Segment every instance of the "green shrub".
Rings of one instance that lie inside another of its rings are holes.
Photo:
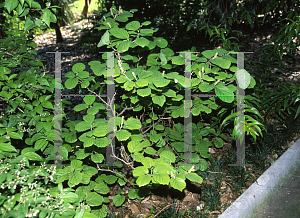
[[[151,37],[156,30],[147,27],[151,22],[130,21],[126,23],[136,10],[127,11],[117,10],[113,7],[110,13],[106,14],[98,30],[106,30],[97,46],[100,47],[105,45],[117,53],[118,60],[114,65],[114,71],[116,95],[116,103],[121,97],[125,102],[112,108],[112,100],[106,102],[101,98],[99,103],[95,96],[87,96],[83,98],[84,103],[75,106],[73,110],[77,112],[87,109],[87,115],[83,116],[83,120],[69,121],[62,128],[62,160],[67,162],[70,166],[57,166],[52,180],[53,184],[49,185],[55,192],[51,197],[61,197],[62,205],[68,210],[60,217],[106,217],[109,187],[117,182],[120,186],[124,186],[128,180],[117,169],[122,167],[121,162],[132,169],[132,173],[135,178],[131,183],[133,189],[127,194],[130,199],[142,199],[150,194],[150,189],[162,185],[168,185],[181,191],[187,186],[185,180],[202,183],[202,179],[196,172],[207,170],[208,149],[213,144],[218,148],[222,147],[226,138],[219,126],[209,126],[200,121],[187,127],[193,129],[191,154],[189,158],[185,159],[184,138],[184,127],[181,119],[188,116],[185,112],[184,89],[191,87],[192,92],[198,90],[209,93],[214,92],[219,98],[211,97],[205,100],[197,98],[190,102],[193,116],[198,116],[202,113],[208,115],[223,109],[228,110],[235,105],[236,81],[243,88],[253,88],[256,81],[245,71],[239,71],[236,66],[237,62],[224,48],[204,51],[201,56],[191,54],[194,77],[188,83],[182,73],[174,72],[178,68],[171,65],[185,65],[184,54],[174,56],[174,51],[167,47],[168,42],[160,37]],[[0,66],[0,79],[1,97],[10,105],[2,118],[0,128],[0,151],[4,151],[4,156],[22,154],[17,158],[32,161],[37,165],[43,166],[55,159],[54,132],[61,128],[54,121],[54,116],[50,113],[53,108],[54,80],[51,76],[41,74],[38,67],[43,65],[39,62],[34,62],[28,46],[36,46],[35,42],[27,42],[24,37],[19,39],[12,37],[6,40],[4,45],[16,49],[11,57],[5,56],[7,60],[1,59]],[[84,64],[78,62],[72,67],[72,71],[66,74],[67,80],[64,85],[68,89],[78,88],[82,89],[86,88],[94,95],[106,93],[101,88],[99,93],[95,92],[100,86],[95,77],[89,75]],[[113,167],[98,167],[103,162],[106,149],[112,142],[111,135],[115,136],[116,143],[121,149],[122,159],[112,154],[117,161]],[[92,61],[88,63],[100,82],[107,82],[107,65],[98,61]],[[121,206],[125,200],[124,192],[120,189],[112,199],[115,206]],[[10,67],[20,66],[22,70],[27,63],[30,69],[18,73],[12,73],[5,62],[12,58]],[[115,116],[108,120],[94,117],[99,111],[111,111]],[[171,119],[177,120],[172,129],[161,123],[166,113]],[[38,206],[31,213],[44,217],[55,211],[37,212]],[[25,135],[21,125],[34,126],[33,131]],[[12,139],[25,140],[25,144],[19,147],[14,146]],[[247,126],[254,126],[259,129],[260,124],[252,118]],[[146,54],[146,49],[151,51],[142,66],[141,54]],[[113,120],[113,134],[108,134],[107,125]],[[9,184],[12,178],[1,175],[2,182]],[[7,206],[8,200],[1,205],[3,214],[8,212]],[[13,205],[10,211],[15,211],[20,217],[24,216],[24,211],[16,211]],[[14,166],[8,173],[18,177]],[[16,207],[21,209],[21,198],[13,197],[19,203]],[[24,40],[20,49],[15,40]],[[66,195],[58,196],[62,189],[67,191]],[[62,100],[62,109],[70,102]],[[136,54],[138,47],[142,47],[143,53]],[[109,58],[106,52],[101,56],[104,60]],[[138,112],[143,116],[143,120],[137,119]],[[182,166],[184,160],[192,165]],[[10,190],[13,195],[15,187],[9,186]],[[129,109],[129,115],[121,114]],[[32,183],[31,176],[26,186]],[[246,111],[260,115],[253,110]],[[115,110],[124,111],[115,114]],[[24,207],[26,212],[30,205]],[[50,22],[50,14],[46,22]],[[49,182],[45,178],[45,186]],[[128,54],[133,49],[133,55]],[[10,194],[6,191],[4,197]],[[11,113],[8,118],[8,109]],[[45,177],[50,176],[44,172]]]
[[[68,214],[75,216],[75,211],[70,209],[80,205],[77,201],[76,195],[69,189],[63,189],[61,185],[57,186],[48,182],[52,180],[55,173],[56,166],[45,166],[45,163],[40,166],[29,166],[29,159],[22,155],[12,158],[10,153],[0,150],[0,180],[1,184],[0,203],[0,213],[1,217],[36,217],[38,213],[40,217],[49,217],[55,215],[64,214],[64,217],[68,217]]]

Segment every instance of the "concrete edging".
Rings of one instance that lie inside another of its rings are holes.
[[[300,163],[300,138],[295,143],[260,176],[255,183],[254,183],[234,202],[218,217],[221,218],[242,218],[240,217],[246,218],[255,217],[255,213],[263,206],[266,201],[275,191],[279,189],[281,184],[284,182],[284,178],[288,176]]]

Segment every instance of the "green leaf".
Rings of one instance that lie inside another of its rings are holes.
[[[46,149],[44,148],[48,145],[48,141],[45,140],[47,139],[39,139],[39,140],[35,142],[35,144],[34,148],[37,150],[43,149],[41,150]]]
[[[223,84],[220,83],[215,86],[215,93],[220,99],[221,100],[225,102],[229,103],[233,102],[234,98],[234,93],[227,87]]]
[[[116,17],[115,20],[121,22],[127,22],[128,20],[128,16],[127,16],[123,14],[121,15]]]
[[[229,69],[229,68],[231,64],[231,63],[230,61],[220,57],[218,57],[216,58],[212,60],[211,59],[211,63],[212,63],[224,69]]]
[[[197,163],[200,165],[200,169],[201,171],[205,171],[207,169],[208,165],[207,161],[205,159],[201,158],[200,157],[200,161]]]
[[[28,152],[22,155],[24,156],[30,160],[39,161],[43,161],[42,157],[37,154],[33,152]]]
[[[87,104],[78,104],[80,105],[76,105],[74,108],[74,111],[80,111],[85,109],[89,107],[88,106]]]
[[[82,176],[83,174],[79,171],[74,171],[74,172],[69,174],[69,179],[68,183],[69,187],[73,187],[77,185],[82,182]]]
[[[45,78],[38,78],[38,82],[44,85],[49,86],[50,86],[48,82]]]
[[[218,54],[218,55],[222,55],[228,53],[228,51],[222,48],[217,48],[212,51],[219,53]]]
[[[122,39],[128,39],[129,37],[129,35],[127,31],[123,29],[117,28],[113,28],[109,30],[111,34],[117,38]]]
[[[140,120],[130,117],[132,118],[130,118],[126,120],[125,119],[124,126],[123,128],[126,129],[133,130],[137,130],[141,128],[142,126]]]
[[[167,47],[168,43],[165,39],[161,38],[156,38],[154,41],[158,47],[163,48]]]
[[[118,52],[124,52],[128,51],[129,48],[131,44],[131,41],[124,41],[120,43],[117,49]]]
[[[113,198],[114,205],[117,207],[121,206],[124,202],[125,200],[125,196],[121,195],[115,195]]]
[[[23,4],[24,4],[24,0],[23,1],[23,2],[22,4],[22,0],[20,1],[20,5],[19,3],[17,8],[16,9],[16,10],[19,16],[20,15],[23,13],[24,9],[22,5]]]
[[[213,85],[206,82],[204,82],[204,83],[199,85],[199,90],[200,88],[201,92],[208,92],[212,90],[213,88],[214,90],[214,86]]]
[[[62,198],[64,202],[71,203],[77,202],[79,198],[80,197],[76,194],[72,192],[70,192],[66,194],[61,196],[61,198]]]
[[[204,179],[195,173],[190,173],[185,175],[187,179],[188,179],[192,182],[196,182],[200,184],[202,184],[203,180]]]
[[[86,198],[86,204],[88,204],[90,206],[99,206],[101,205],[103,201],[103,197],[100,195],[94,192],[88,192]]]
[[[152,168],[150,167],[154,166],[154,159],[153,159],[149,157],[144,157],[146,158],[143,158],[141,162],[142,162],[143,165],[147,168]]]
[[[96,152],[96,154],[92,154],[91,156],[91,160],[96,163],[102,163],[104,159],[104,156],[101,154]]]
[[[129,23],[128,23],[125,28],[128,30],[136,31],[136,30],[140,28],[140,23],[137,21],[133,21]]]
[[[176,92],[174,90],[168,89],[167,92],[165,92],[162,94],[168,97],[176,97]]]
[[[84,71],[84,69],[87,67],[82,63],[75,63],[77,64],[73,65],[72,70],[74,73],[78,73]]]
[[[102,137],[106,135],[107,133],[107,126],[105,125],[100,125],[100,126],[94,129],[93,131],[93,135],[97,137]]]
[[[43,122],[38,122],[36,125],[36,131],[38,132],[42,131],[40,130],[43,129]],[[0,134],[1,134],[1,133],[0,132]]]
[[[104,65],[99,64],[97,65],[91,65],[91,68],[96,76],[100,76],[104,74],[106,71],[104,67],[102,66]]]
[[[244,69],[242,70],[238,70],[236,73],[236,75],[239,87],[242,89],[246,89],[250,84],[251,78],[250,74]]]
[[[79,159],[84,159],[90,155],[90,154],[85,153],[85,150],[83,149],[80,150],[75,153],[75,154],[78,160]]]
[[[160,76],[158,77],[157,77],[154,79],[153,79],[152,83],[157,87],[163,87],[167,86],[170,82],[170,80],[163,78],[165,77]]]
[[[6,7],[9,14],[11,13],[11,11],[15,9],[18,5],[19,1],[17,0],[5,0],[5,7]]]
[[[151,146],[149,140],[148,139],[144,139],[144,142],[143,140],[142,144],[144,148]]]
[[[137,89],[137,95],[142,96],[142,97],[149,96],[151,93],[151,89],[147,87],[148,88],[141,89]]]
[[[73,78],[71,79],[67,79],[65,83],[65,87],[68,89],[72,89],[76,87],[78,83],[78,79],[77,78]]]
[[[93,108],[89,108],[87,111],[87,114],[91,114],[94,115],[98,113],[99,111],[99,109],[95,107],[91,107]],[[94,125],[94,127],[95,127],[95,126]]]
[[[35,27],[35,23],[28,17],[26,17],[25,26],[24,27],[24,31],[26,31],[30,30]]]
[[[164,54],[166,56],[171,57],[175,55],[173,54],[175,54],[173,50],[169,48],[164,48],[163,50],[162,48],[160,52]]]
[[[149,171],[147,167],[143,166],[139,166],[135,168],[132,173],[133,173],[133,176],[136,177],[144,175],[149,173]]]
[[[82,180],[81,183],[85,184],[89,184],[90,182],[90,177],[91,179],[90,175],[84,174],[83,172],[82,176]]]
[[[122,75],[118,77],[114,80],[118,83],[124,83],[128,81],[126,77]]]
[[[160,96],[156,96],[152,97],[152,99],[153,103],[157,104],[162,107],[164,104],[166,100],[166,97],[162,95]]]
[[[156,183],[162,184],[164,185],[168,185],[170,181],[170,176],[169,178],[168,174],[158,173],[154,173],[152,179],[153,182]]]
[[[145,153],[152,155],[155,155],[156,154],[156,150],[155,149],[151,147],[147,147],[145,150]]]
[[[203,51],[202,53],[205,58],[209,59],[213,57],[216,53],[215,51],[211,50],[205,50],[207,51]]]
[[[151,24],[151,22],[150,21],[146,21],[141,24],[144,26],[146,26]]]
[[[110,176],[106,176],[106,180],[105,180],[107,184],[114,184],[116,182],[117,178],[117,177],[113,175],[108,175]]]
[[[143,36],[152,36],[152,35],[154,31],[151,29],[140,29],[140,35]],[[152,50],[156,45],[155,42],[150,41],[150,47],[153,46]]]
[[[22,139],[22,135],[21,137],[17,132],[10,132],[9,131],[8,136],[14,139]]]
[[[94,190],[99,193],[102,194],[107,194],[110,190],[108,186],[102,181],[100,182],[98,182],[95,187]]]
[[[151,176],[149,175],[145,175],[138,177],[138,179],[136,180],[136,184],[140,186],[139,187],[145,186],[146,185],[150,183],[151,181]]]
[[[87,124],[92,125],[93,121],[94,123],[95,117],[95,116],[90,114],[86,114],[88,115],[83,116],[83,119]]]
[[[233,63],[237,63],[237,60],[230,55],[226,55],[222,57],[227,60],[228,60]],[[233,68],[236,68],[236,66],[231,66],[229,69],[232,71]],[[233,72],[237,72],[235,71],[237,70],[233,71]]]
[[[42,105],[44,108],[53,109],[53,104],[52,106],[51,102],[47,101],[45,102],[43,102]]]
[[[160,53],[161,65],[165,65],[167,62],[167,60],[164,54],[162,53]]]
[[[134,86],[134,82],[132,81],[127,81],[124,85],[124,87],[126,91],[131,91],[132,90]]]
[[[155,126],[155,130],[164,130],[165,129],[163,125],[158,124],[156,125]]]
[[[155,142],[155,143],[159,141],[162,137],[162,135],[160,134],[156,134],[156,133],[150,136],[150,141]]]
[[[172,64],[179,65],[184,65],[185,63],[185,59],[183,57],[179,56],[175,56],[173,57],[172,58]]]
[[[217,138],[214,140],[214,144],[216,148],[222,148],[224,143],[224,142],[221,138]]]
[[[172,152],[168,151],[164,151],[160,153],[160,157],[164,159],[168,162],[173,162],[171,163],[175,162],[175,154]]]
[[[17,150],[9,143],[0,143],[0,150],[8,152],[17,152]]]
[[[247,14],[247,19],[249,24],[252,25],[252,20],[250,14]]]
[[[295,118],[299,115],[300,111],[300,106],[299,106],[296,112],[294,119],[297,119]]]
[[[86,104],[88,105],[92,105],[94,103],[96,96],[85,96],[83,99]]]
[[[100,42],[98,43],[97,47],[102,47],[104,45],[108,45],[110,42],[109,35],[109,31],[107,30],[103,35],[101,38]]]
[[[71,161],[71,165],[75,170],[79,170],[79,167],[80,169],[83,163],[82,161],[78,160],[73,160]]]
[[[190,23],[187,27],[186,32],[187,32],[191,29],[192,25],[192,23]]]
[[[95,141],[95,138],[93,137],[89,137],[91,136],[87,134],[92,134],[92,131],[91,131],[87,133],[85,133],[79,137],[79,140],[83,142],[84,142],[84,148],[89,147],[93,145]]]
[[[50,17],[52,13],[51,12],[49,9],[46,9],[43,14],[42,17],[43,21],[47,24],[48,27],[50,27]]]
[[[40,10],[41,10],[41,5],[37,2],[32,1],[32,7],[36,8]]]
[[[89,72],[85,71],[81,71],[83,72],[79,72],[77,76],[81,78],[82,79],[90,77],[89,76]],[[86,81],[85,79],[84,81]]]
[[[138,38],[134,41],[136,45],[137,44],[139,46],[141,46],[143,48],[148,45],[149,45],[150,41],[147,39],[143,37],[139,37],[141,38]]]
[[[149,83],[147,79],[138,79],[140,80],[136,81],[137,86],[140,87],[148,86]]]
[[[138,152],[143,150],[143,145],[138,141],[130,141],[128,144],[128,150],[131,154],[132,153]]]
[[[115,133],[116,137],[119,141],[126,141],[131,135],[131,133],[126,130],[121,130]]]
[[[131,135],[132,142],[133,141],[142,141],[143,139],[142,135],[140,134],[136,135]]]
[[[186,185],[185,181],[181,178],[177,176],[174,178],[176,179],[172,178],[171,179],[170,184],[173,188],[178,190],[182,192],[182,191],[186,186]]]
[[[81,122],[75,125],[75,130],[78,130],[76,131],[81,132],[87,130],[91,128],[91,127],[92,126],[87,123],[83,121],[81,121]]]

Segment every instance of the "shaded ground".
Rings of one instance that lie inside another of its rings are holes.
[[[53,52],[58,51],[71,52],[68,54],[62,54],[62,81],[65,81],[64,75],[71,70],[72,66],[76,63],[83,63],[87,66],[89,61],[98,60],[101,55],[95,54],[77,44],[80,34],[76,35],[70,30],[78,28],[93,27],[87,20],[82,20],[77,22],[72,26],[62,27],[62,34],[65,40],[63,43],[55,44],[55,33],[50,33],[37,36],[35,40],[38,46],[37,50],[39,58],[46,60],[46,73],[50,73],[54,77],[54,62],[55,64],[54,54],[46,54],[46,52]],[[192,211],[197,211],[197,207],[203,208],[207,208],[206,198],[202,194],[201,188],[196,184],[188,184],[186,189],[181,193],[166,186],[163,186],[159,189],[155,191],[148,197],[141,201],[128,199],[127,194],[125,194],[126,198],[124,205],[123,204],[124,217],[128,217],[133,214],[139,214],[139,217],[146,217],[146,215],[151,213],[151,206],[155,210],[157,215],[163,207],[174,205],[175,198],[179,199],[183,203],[176,202],[179,206],[180,211],[190,207]],[[212,217],[217,217],[233,202],[240,196],[233,193],[234,187],[228,181],[224,180],[219,188],[220,200],[221,205],[220,209],[207,211]],[[258,49],[272,33],[264,32],[265,33],[255,34],[251,37],[247,35],[239,39],[244,46],[244,50],[255,52],[246,56],[250,59],[257,58]],[[209,151],[214,155],[214,159],[221,159],[231,154],[235,149],[235,145],[226,144],[222,149],[217,149],[213,148]],[[285,79],[299,82],[300,75],[299,70],[296,66],[299,62],[294,65],[286,65],[285,72],[286,72]],[[288,142],[282,146],[282,151],[276,155],[270,156],[270,165],[297,139],[300,135],[294,135],[285,141]],[[112,199],[116,191],[122,188],[125,193],[131,190],[131,186],[120,187],[118,184],[111,188],[109,198]],[[109,209],[114,211],[117,217],[123,217],[123,213],[121,208],[117,208],[113,205],[112,200],[108,207]],[[215,172],[210,169],[211,164],[209,162],[208,175],[215,175],[222,174],[226,179],[226,170],[222,172]],[[203,182],[203,185],[209,185],[214,186],[215,184],[213,180],[208,179]],[[212,49],[212,47],[197,46],[197,51],[203,51],[208,49]],[[79,98],[74,98],[71,100],[73,105],[80,103],[83,100]],[[257,179],[263,172],[258,173],[253,171],[252,174]],[[82,115],[77,115],[76,119],[82,120]],[[62,94],[78,94],[63,91]],[[277,69],[273,69],[274,73],[280,73]],[[150,217],[159,217],[152,214]],[[127,179],[131,181],[133,177]],[[243,187],[244,192],[247,187]],[[248,186],[252,185],[249,182]],[[68,109],[70,113],[71,108]],[[251,171],[250,167],[248,170]]]

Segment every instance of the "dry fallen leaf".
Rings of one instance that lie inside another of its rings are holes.
[[[133,202],[130,206],[132,213],[135,215],[139,214],[140,211],[137,206],[136,206]]]

